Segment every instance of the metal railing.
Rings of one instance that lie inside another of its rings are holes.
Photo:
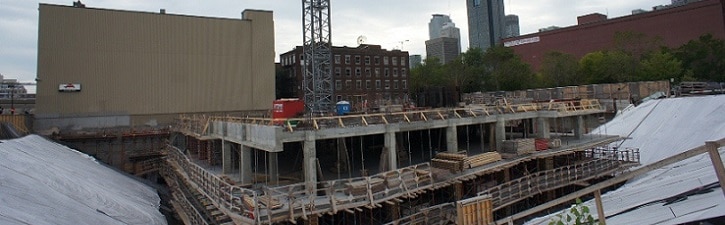
[[[584,154],[593,158],[587,161],[561,167],[555,169],[537,172],[493,187],[478,193],[478,195],[490,195],[492,199],[492,203],[494,211],[534,195],[540,193],[591,179],[623,170],[630,166],[634,166],[639,164],[639,153],[638,149],[629,149],[622,151],[607,151],[600,149],[589,150]]]

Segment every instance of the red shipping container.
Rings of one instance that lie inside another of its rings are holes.
[[[277,119],[284,119],[297,117],[299,115],[305,110],[305,106],[303,101],[296,98],[290,99],[283,99],[275,100],[273,103],[272,117],[276,120]]]
[[[541,138],[537,138],[539,139],[535,139],[535,147],[536,151],[548,150],[548,144],[549,140],[547,139]]]

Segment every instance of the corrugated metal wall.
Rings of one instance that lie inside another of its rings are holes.
[[[205,112],[221,112],[269,109],[274,98],[274,29],[271,11],[245,11],[242,19],[226,19],[85,8],[40,4],[38,51],[38,82],[36,115],[40,118],[93,115],[142,115]],[[58,91],[59,84],[80,83],[82,88],[80,92],[64,93]]]

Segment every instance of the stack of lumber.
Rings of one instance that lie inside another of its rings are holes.
[[[255,205],[254,203],[254,199],[250,196],[246,195],[243,195],[242,199],[244,204],[247,208],[253,209]]]
[[[350,182],[345,185],[346,186],[345,193],[349,195],[363,195],[367,193],[368,188],[368,184],[367,180],[362,180],[360,181]],[[372,191],[372,192],[376,192],[381,191],[385,189],[385,180],[380,178],[374,178],[370,179],[370,187]]]
[[[464,159],[467,157],[465,154],[449,153],[438,153],[431,161],[431,166],[437,168],[445,169],[449,170],[453,172],[460,172],[464,169],[463,164]]]
[[[516,139],[512,140],[505,140],[503,143],[503,149],[502,149],[504,153],[516,154],[518,155],[531,153],[535,151],[535,143],[534,139]]]
[[[469,157],[466,157],[463,161],[463,167],[466,168],[473,168],[481,166],[501,160],[502,158],[500,154],[496,152],[488,152],[486,153],[485,153]]]
[[[263,195],[258,197],[259,202],[269,208],[273,209],[277,209],[282,207],[283,206],[278,199]]]

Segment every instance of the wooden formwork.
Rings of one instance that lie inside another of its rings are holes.
[[[484,195],[459,201],[456,203],[457,215],[457,225],[487,225],[493,223],[493,209],[491,199],[489,196]]]

